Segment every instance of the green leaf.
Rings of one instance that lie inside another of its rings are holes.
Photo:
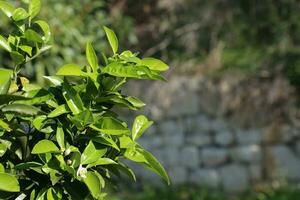
[[[0,157],[1,157],[5,154],[7,150],[7,146],[1,143],[0,144]]]
[[[34,146],[32,150],[32,154],[38,154],[51,153],[55,153],[59,152],[59,149],[58,148],[52,141],[48,140],[42,140],[40,141]]]
[[[61,149],[65,149],[65,143],[64,136],[64,132],[62,127],[57,127],[56,135],[56,139]]]
[[[107,151],[106,147],[105,149],[103,149],[97,148],[94,143],[90,141],[88,145],[85,149],[81,156],[81,164],[84,165],[89,164],[95,162],[104,155]]]
[[[139,152],[143,154],[147,161],[147,166],[159,175],[166,181],[168,185],[170,184],[170,180],[168,175],[163,167],[153,155],[149,152],[143,149],[139,149]]]
[[[74,88],[73,88],[65,82],[63,84],[63,95],[66,101],[68,106],[74,115],[79,114],[83,109],[84,111],[84,106],[82,101],[79,95]]]
[[[39,130],[39,131],[43,128],[44,122],[47,118],[47,116],[43,115],[39,116],[37,116],[32,122],[33,126],[38,130]]]
[[[98,160],[88,165],[87,168],[89,168],[101,165],[108,165],[119,164],[117,163],[113,160],[109,158],[99,158]]]
[[[130,134],[130,130],[119,121],[114,118],[108,117],[104,117],[102,118],[95,124],[89,126],[93,129],[109,135],[117,135]]]
[[[117,150],[120,151],[119,147],[118,146],[113,140],[113,139],[110,138],[105,136],[99,136],[95,137],[89,138],[93,141],[97,143],[104,144],[104,145],[112,147]]]
[[[11,52],[11,48],[9,44],[6,39],[2,36],[0,34],[0,47],[1,47],[5,50],[9,52]]]
[[[55,86],[61,86],[61,85],[63,81],[60,77],[56,76],[42,76],[49,81]]]
[[[24,45],[22,45],[18,47],[20,48],[20,49],[26,53],[31,57],[32,55],[32,47]]]
[[[39,0],[30,0],[29,4],[29,8],[28,11],[29,9],[30,20],[34,18],[40,11],[41,7],[41,1]]]
[[[10,52],[10,55],[15,64],[15,65],[19,65],[22,64],[25,60],[24,56],[21,54],[15,51],[11,51],[13,52]]]
[[[162,61],[158,59],[152,58],[146,58],[142,59],[140,64],[143,65],[147,66],[150,69],[156,71],[166,71],[170,68],[169,67],[167,64]]]
[[[126,98],[127,101],[131,103],[134,107],[139,108],[140,108],[146,105],[146,104],[139,99],[138,98],[129,96],[129,97]]]
[[[27,29],[24,34],[26,39],[29,41],[40,43],[43,43],[43,39],[41,37],[38,33],[31,29]]]
[[[4,173],[0,173],[0,190],[8,192],[18,192],[20,191],[20,187],[17,179],[13,176],[9,174]]]
[[[44,165],[40,164],[42,163],[34,162],[26,162],[28,163],[23,163],[17,164],[14,168],[14,169],[19,170],[26,170],[34,168],[38,168]]]
[[[29,15],[25,9],[21,8],[16,8],[18,9],[14,10],[12,17],[13,20],[17,22],[18,21],[20,21],[25,19],[29,17]]]
[[[13,72],[12,70],[4,69],[0,68],[0,95],[3,94],[8,94],[6,93],[10,90],[9,89],[11,83],[11,79]],[[1,106],[1,102],[0,104]]]
[[[42,30],[44,34],[44,36],[42,37],[42,41],[43,39],[46,44],[50,39],[51,37],[51,31],[49,26],[48,23],[42,20],[38,20],[38,21],[33,22],[38,25],[39,25],[39,26]]]
[[[101,195],[101,182],[98,176],[95,172],[88,171],[86,175],[86,178],[83,179],[83,181],[86,185],[91,193],[91,194],[95,199],[99,199],[99,198]]]
[[[86,74],[82,71],[81,66],[74,64],[69,64],[62,66],[58,71],[56,74],[56,75],[65,76],[83,76]]]
[[[5,173],[5,167],[3,166],[4,165],[0,163],[0,173]]]
[[[33,106],[22,104],[10,104],[8,105],[3,107],[2,110],[4,113],[21,114],[19,115],[30,116],[34,116],[39,114],[40,112],[41,114],[41,110]]]
[[[59,106],[58,107],[48,114],[48,118],[55,118],[59,116],[70,112],[69,108],[64,104]]]
[[[148,67],[144,66],[137,66],[131,65],[127,66],[120,63],[114,62],[103,68],[102,72],[108,74],[112,76],[121,77],[133,78],[140,79],[155,79],[155,77],[153,77],[151,71]]]
[[[97,72],[98,66],[98,59],[93,47],[91,43],[89,43],[91,42],[87,43],[86,48],[86,55],[88,62],[92,68],[93,70],[93,72]]]
[[[118,50],[118,40],[116,35],[113,30],[109,29],[109,28],[104,26],[104,30],[106,34],[108,40],[112,49],[113,53],[116,54]]]
[[[0,118],[0,128],[1,128],[9,132],[13,130],[9,127],[9,124],[8,124],[2,120]]]
[[[9,18],[13,15],[14,9],[13,5],[9,3],[6,1],[1,0],[0,3],[0,8],[5,14],[5,15],[9,17]]]
[[[139,117],[136,117],[133,125],[132,132],[132,138],[134,141],[138,139],[143,133],[144,131],[150,127],[153,123],[153,121],[149,121],[145,116],[141,115],[137,116]]]

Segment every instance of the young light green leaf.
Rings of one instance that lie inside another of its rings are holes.
[[[4,165],[0,163],[0,173],[5,173],[5,167],[3,166]]]
[[[89,164],[95,162],[104,155],[107,151],[107,149],[106,148],[102,149],[97,148],[94,143],[90,141],[88,145],[85,149],[81,156],[81,164],[84,165]]]
[[[29,17],[29,15],[25,9],[21,8],[16,8],[18,9],[14,10],[12,17],[13,20],[17,22],[25,19]]]
[[[69,64],[62,66],[58,71],[56,74],[56,75],[63,76],[84,76],[85,74],[82,70],[81,66],[80,66],[76,64]]]
[[[104,26],[104,30],[106,34],[108,40],[112,49],[113,53],[116,54],[118,50],[118,40],[116,35],[113,30],[109,29],[109,28]]]
[[[41,1],[39,0],[30,0],[29,5],[29,9],[28,7],[30,18],[30,20],[34,18],[40,11],[41,7]]]
[[[43,35],[42,40],[44,40],[45,44],[46,43],[50,40],[51,36],[51,33],[50,28],[47,22],[46,22],[42,20],[38,20],[38,21],[33,22],[38,25],[39,25],[39,26],[42,30],[44,34],[44,37]]]
[[[38,154],[51,153],[55,153],[59,152],[59,149],[58,148],[52,141],[48,140],[42,140],[40,141],[34,146],[32,150],[32,154]]]
[[[31,58],[32,55],[32,47],[25,45],[20,45],[19,48],[23,51],[27,53]]]
[[[43,129],[44,123],[44,122],[47,118],[47,116],[43,115],[39,116],[37,116],[32,122],[33,126],[38,130],[41,131],[42,127]]]
[[[167,71],[169,68],[169,66],[165,63],[162,61],[158,59],[152,58],[148,57],[150,58],[146,58],[142,59],[140,64],[146,66],[150,69],[156,71]]]
[[[97,161],[92,163],[87,166],[87,168],[89,168],[101,165],[110,165],[117,164],[115,161],[109,158],[99,158]]]
[[[58,126],[60,127],[57,127],[56,135],[56,139],[58,143],[58,145],[59,145],[61,149],[65,149],[65,145],[64,132],[62,128],[63,127]]]
[[[29,41],[33,42],[42,43],[43,43],[43,39],[41,37],[38,33],[31,29],[27,29],[24,34],[26,39]]]
[[[103,117],[96,123],[92,125],[89,126],[93,129],[109,135],[117,135],[130,134],[130,130],[122,124],[122,123],[115,119],[110,117]]]
[[[7,94],[7,93],[9,90],[11,83],[11,78],[13,73],[12,70],[4,69],[0,68],[0,95],[3,94]],[[1,106],[1,102],[0,104]]]
[[[5,154],[7,150],[7,146],[1,143],[0,144],[0,157],[1,157]]]
[[[64,104],[59,106],[58,107],[48,114],[48,118],[54,118],[59,116],[63,114],[69,113],[70,111],[68,107]]]
[[[97,72],[98,66],[98,59],[93,47],[91,43],[89,41],[86,46],[86,55],[88,62],[92,68],[93,70],[93,72]]]
[[[153,121],[149,121],[145,116],[141,115],[139,115],[135,120],[133,125],[132,132],[132,137],[134,141],[138,139],[143,133],[144,131],[150,127],[153,123]]]
[[[92,195],[95,199],[99,199],[99,198],[101,195],[101,182],[99,178],[95,172],[89,171],[86,174],[86,178],[83,179],[84,184],[85,183]]]
[[[20,188],[18,180],[13,176],[9,174],[4,173],[0,173],[0,189],[1,191],[12,192],[19,192],[20,190]]]
[[[8,1],[1,0],[0,3],[0,9],[4,12],[6,16],[10,18],[13,14],[14,10],[14,9],[13,5],[7,2]]]
[[[6,39],[2,36],[0,34],[0,47],[1,47],[5,50],[9,52],[11,52],[11,48],[9,44]]]
[[[9,132],[13,131],[12,130],[9,126],[9,124],[8,124],[2,120],[0,118],[0,128],[1,128]]]
[[[56,76],[43,76],[43,78],[47,79],[49,81],[55,86],[61,86],[61,85],[63,81],[60,77]]]

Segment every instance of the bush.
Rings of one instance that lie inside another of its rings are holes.
[[[35,20],[41,8],[41,0],[30,0],[28,4],[28,11],[21,7],[15,9],[11,4],[5,1],[0,1],[0,8],[11,21],[14,28],[7,36],[0,36],[0,45],[10,56],[14,64],[13,70],[0,68],[0,199],[104,199],[106,183],[116,184],[116,178],[125,173],[135,181],[135,176],[132,170],[124,164],[123,159],[131,160],[143,165],[158,174],[169,183],[168,175],[157,160],[137,142],[138,138],[154,123],[142,115],[136,117],[131,130],[113,109],[117,107],[123,107],[133,110],[137,110],[146,105],[142,101],[135,97],[122,94],[122,88],[128,79],[166,80],[160,73],[167,70],[168,66],[160,60],[152,58],[139,59],[136,54],[129,51],[118,53],[118,40],[115,34],[111,29],[103,27],[112,50],[112,56],[108,57],[103,53],[100,66],[94,49],[90,41],[86,46],[86,57],[88,65],[69,64],[62,66],[54,76],[45,76],[49,86],[45,87],[32,83],[26,78],[20,75],[26,63],[35,59],[50,48],[47,44],[50,39],[51,33],[48,23],[42,20]]]

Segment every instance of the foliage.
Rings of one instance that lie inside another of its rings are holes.
[[[107,26],[113,27],[118,33],[120,44],[128,46],[137,42],[134,32],[131,18],[122,14],[121,10],[111,6],[110,1],[101,0],[93,1],[95,0],[74,1],[48,0],[41,9],[41,12],[38,17],[42,19],[48,19],[47,21],[50,25],[53,37],[51,39],[52,47],[42,59],[39,59],[32,62],[27,62],[25,67],[22,73],[28,77],[35,80],[39,83],[46,83],[42,76],[52,74],[56,72],[58,66],[60,66],[67,62],[86,63],[84,52],[85,45],[89,40],[100,41],[105,40],[105,34],[104,30],[98,27]],[[14,25],[0,13],[1,23],[0,31],[5,31],[10,30]],[[7,54],[4,52],[0,52],[0,64],[8,68],[11,66],[11,61],[7,58]],[[100,51],[109,47],[106,42],[98,42],[94,44],[95,51]],[[11,0],[16,5],[23,5],[27,0]]]
[[[156,199],[163,200],[293,200],[298,199],[300,193],[300,189],[296,187],[282,188],[270,188],[260,192],[248,192],[241,194],[233,195],[229,195],[221,192],[208,189],[194,187],[192,186],[178,186],[176,187],[172,187],[160,189],[156,189],[149,187],[145,188],[141,191],[130,189],[125,193],[120,194],[112,199],[115,200],[127,199],[134,200],[152,200]]]
[[[0,195],[0,199],[103,199],[105,195],[104,191],[107,184],[114,183],[114,178],[126,174],[135,181],[135,176],[132,170],[123,163],[124,158],[143,165],[159,175],[168,183],[170,182],[168,176],[163,168],[153,155],[144,149],[137,141],[153,122],[141,115],[135,118],[131,130],[113,109],[117,107],[123,107],[133,110],[137,110],[146,105],[142,101],[135,97],[122,94],[122,88],[128,79],[138,79],[165,80],[161,73],[169,68],[164,62],[157,59],[149,58],[139,59],[136,54],[129,51],[125,51],[119,54],[118,40],[115,34],[111,29],[103,27],[111,47],[112,56],[108,57],[103,52],[100,61],[90,41],[86,46],[86,57],[88,65],[68,64],[60,67],[55,76],[47,76],[43,77],[48,81],[48,87],[30,83],[27,78],[20,76],[20,72],[24,67],[26,63],[34,59],[50,48],[47,44],[51,34],[48,23],[42,20],[35,20],[41,8],[40,0],[29,0],[27,10],[21,7],[16,8],[6,1],[0,0],[0,8],[11,21],[14,28],[7,36],[0,36],[0,47],[10,55],[14,65],[13,70],[0,68]]]

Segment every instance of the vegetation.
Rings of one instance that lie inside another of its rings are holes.
[[[300,189],[293,187],[289,188],[271,189],[266,190],[263,192],[248,192],[243,194],[237,195],[227,195],[221,192],[187,186],[180,186],[182,187],[158,189],[149,188],[145,188],[141,191],[131,190],[114,197],[112,200],[120,200],[124,199],[137,200],[152,200],[156,199],[163,200],[293,200],[298,199],[300,193]]]
[[[0,8],[10,21],[12,28],[9,34],[0,36],[0,46],[11,58],[14,68],[10,69],[0,68],[0,199],[102,199],[106,196],[105,189],[107,184],[116,185],[119,175],[126,174],[135,181],[134,172],[124,164],[124,158],[143,165],[159,175],[168,183],[170,182],[168,176],[163,168],[151,153],[145,150],[136,140],[154,123],[142,115],[136,117],[130,130],[126,122],[120,118],[113,108],[122,107],[133,110],[137,110],[146,105],[142,101],[135,97],[122,94],[122,88],[128,79],[165,80],[161,73],[169,68],[164,62],[154,58],[138,58],[136,53],[127,50],[119,53],[119,45],[117,37],[111,29],[103,27],[112,51],[112,56],[107,57],[103,51],[100,61],[90,41],[86,46],[86,55],[87,65],[69,64],[61,66],[55,76],[43,76],[49,82],[47,87],[33,84],[26,78],[20,75],[26,63],[34,60],[50,48],[49,44],[51,33],[48,23],[42,20],[35,20],[41,8],[40,0],[28,0],[28,10],[21,7],[16,8],[8,2],[0,0]]]

